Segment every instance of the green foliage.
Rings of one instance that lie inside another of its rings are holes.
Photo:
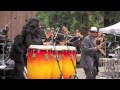
[[[48,27],[52,27],[52,26],[56,28],[59,27],[61,28],[63,24],[67,24],[66,25],[71,33],[73,33],[75,29],[84,29],[85,32],[85,30],[87,31],[90,27],[95,26],[99,28],[103,27],[105,23],[109,23],[107,25],[113,24],[119,22],[120,20],[120,11],[38,11],[38,14],[37,15],[40,20],[42,24]],[[108,19],[109,21],[110,22],[105,22],[104,19]]]
[[[104,19],[103,14],[101,11],[93,11],[89,13],[89,26],[95,26],[99,28],[103,26],[104,22],[103,24]]]

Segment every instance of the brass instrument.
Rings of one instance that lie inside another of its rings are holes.
[[[106,55],[106,54],[103,49],[99,49],[100,53],[104,55],[105,57]]]
[[[102,46],[105,42],[102,41],[98,39],[96,42],[97,45],[101,45]],[[105,56],[106,56],[106,54],[102,48],[98,50],[100,51],[99,52]]]

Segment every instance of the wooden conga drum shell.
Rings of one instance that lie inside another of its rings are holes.
[[[58,55],[62,56],[61,64],[62,63],[62,74],[64,79],[70,79],[71,76],[74,76],[75,70],[74,70],[74,66],[76,67],[76,50],[75,47],[72,47],[72,46],[56,46],[56,49],[58,51]],[[71,61],[71,59],[70,59],[70,54],[72,56],[72,61]],[[72,61],[73,61],[74,64],[74,66],[73,66]],[[59,56],[59,59],[61,59]]]
[[[44,46],[40,45],[31,45],[29,48],[28,53],[27,64],[28,78],[29,79],[50,79],[52,66],[50,58],[51,52],[51,47],[46,46],[46,49],[44,49]]]

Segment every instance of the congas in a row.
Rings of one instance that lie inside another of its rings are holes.
[[[76,64],[76,48],[71,46],[51,46],[35,45],[30,45],[30,46],[28,50],[27,65],[28,79],[59,79],[62,75],[64,79],[69,79],[73,76],[74,76]]]

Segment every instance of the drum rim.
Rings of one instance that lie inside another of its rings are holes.
[[[30,45],[28,49],[35,49],[40,50],[38,49],[45,50],[55,50],[60,51],[67,50],[76,51],[76,48],[73,46],[59,46],[47,45],[48,46],[40,45]]]

